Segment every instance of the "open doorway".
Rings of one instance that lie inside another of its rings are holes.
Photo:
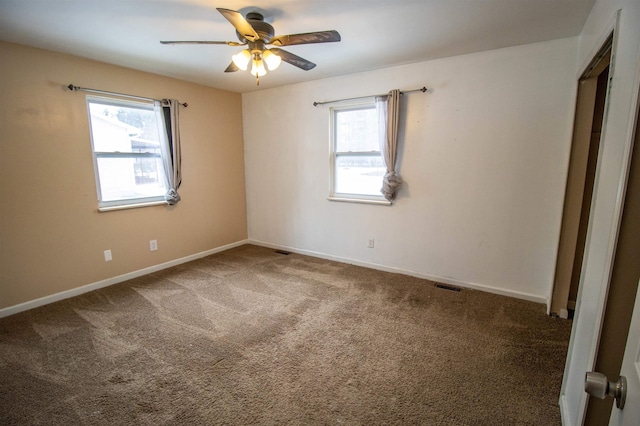
[[[607,101],[613,36],[610,36],[579,80],[570,161],[566,187],[561,230],[550,313],[565,318],[571,317],[576,303],[586,240],[601,137],[606,120]]]

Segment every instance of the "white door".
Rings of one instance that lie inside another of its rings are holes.
[[[592,371],[595,364],[608,291],[609,279],[613,263],[615,247],[617,231],[620,224],[623,200],[616,198],[622,180],[626,178],[618,172],[627,168],[622,164],[612,164],[611,160],[603,162],[602,157],[610,148],[609,144],[601,142],[590,214],[582,268],[576,304],[575,314],[559,402],[563,426],[575,426],[583,423],[587,405],[587,395],[584,390],[585,372]],[[610,26],[601,38],[598,51],[593,52],[592,58],[596,59],[599,51],[613,34],[612,53],[609,75],[610,81],[614,76],[619,17],[619,11]],[[606,141],[609,101],[604,114],[602,138]],[[625,158],[618,159],[623,164],[630,156],[628,152]],[[610,175],[609,170],[616,170],[617,174]],[[607,97],[609,100],[610,90],[609,86]],[[587,67],[583,67],[582,74],[586,71]]]
[[[607,106],[609,118],[605,112],[606,121],[598,164],[593,201],[576,310],[560,399],[563,426],[581,426],[585,418],[588,396],[584,390],[585,382],[585,373],[594,370],[601,334],[610,282],[612,275],[618,235],[620,228],[623,208],[636,132],[636,126],[640,126],[640,119],[636,120],[640,88],[640,69],[633,68],[635,98],[631,99],[631,110],[634,115],[625,127],[622,119],[627,119],[628,109],[622,109],[619,99],[624,97],[617,82],[629,79],[629,69],[614,71],[610,101]],[[627,378],[628,391],[624,410],[619,410],[614,403],[610,420],[610,425],[640,425],[640,293],[635,301],[632,322],[625,348],[624,365],[620,374]],[[616,69],[614,62],[619,55],[618,43],[620,11],[609,30],[613,30],[612,69]],[[618,377],[607,377],[611,381],[616,382]],[[635,149],[640,151],[640,144],[636,144]],[[617,125],[609,127],[612,121]],[[639,51],[635,58],[640,58]],[[625,345],[623,340],[619,345]]]
[[[618,409],[614,404],[610,421],[610,426],[637,426],[640,422],[640,296],[640,284],[639,287],[639,295],[637,293],[634,308],[634,312],[630,326],[621,372],[621,376],[627,377],[627,392],[625,405],[622,410]],[[611,380],[617,380],[617,378],[608,378]]]

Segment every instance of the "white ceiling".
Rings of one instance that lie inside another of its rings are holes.
[[[445,57],[578,35],[595,0],[248,0],[0,0],[0,39],[8,41],[71,54],[237,92],[245,92],[311,80]],[[305,71],[284,62],[279,69],[261,78],[259,87],[249,72],[224,73],[232,55],[243,48],[223,45],[161,45],[158,40],[206,40],[237,41],[234,28],[215,8],[226,8],[246,13],[257,9],[275,28],[276,35],[282,35],[335,29],[342,35],[342,42],[334,43],[289,46],[284,49],[318,64],[314,70]]]

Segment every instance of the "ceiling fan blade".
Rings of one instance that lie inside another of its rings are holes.
[[[313,69],[317,65],[303,58],[281,49],[277,48],[271,48],[269,50],[279,56],[282,60],[291,64],[306,71]]]
[[[241,36],[250,41],[257,41],[260,37],[258,34],[248,21],[244,18],[242,14],[236,11],[231,10],[222,8],[216,8],[236,29]]]
[[[239,68],[234,64],[236,63],[231,62],[227,68],[226,68],[224,72],[226,73],[239,71]]]
[[[237,42],[223,41],[160,41],[161,44],[198,44],[217,45],[240,46],[246,45],[245,44]]]
[[[270,41],[270,44],[281,46],[304,44],[336,42],[341,41],[341,36],[337,31],[333,30],[316,32],[277,36]]]

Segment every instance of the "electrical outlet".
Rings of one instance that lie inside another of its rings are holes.
[[[158,249],[158,247],[157,240],[150,240],[149,243],[149,247],[150,251],[157,251]]]
[[[368,241],[368,246],[366,247],[370,248],[374,248],[374,242],[375,242],[373,238],[370,238]]]
[[[104,256],[105,262],[108,262],[112,260],[112,254],[111,250],[105,250],[104,252]]]

